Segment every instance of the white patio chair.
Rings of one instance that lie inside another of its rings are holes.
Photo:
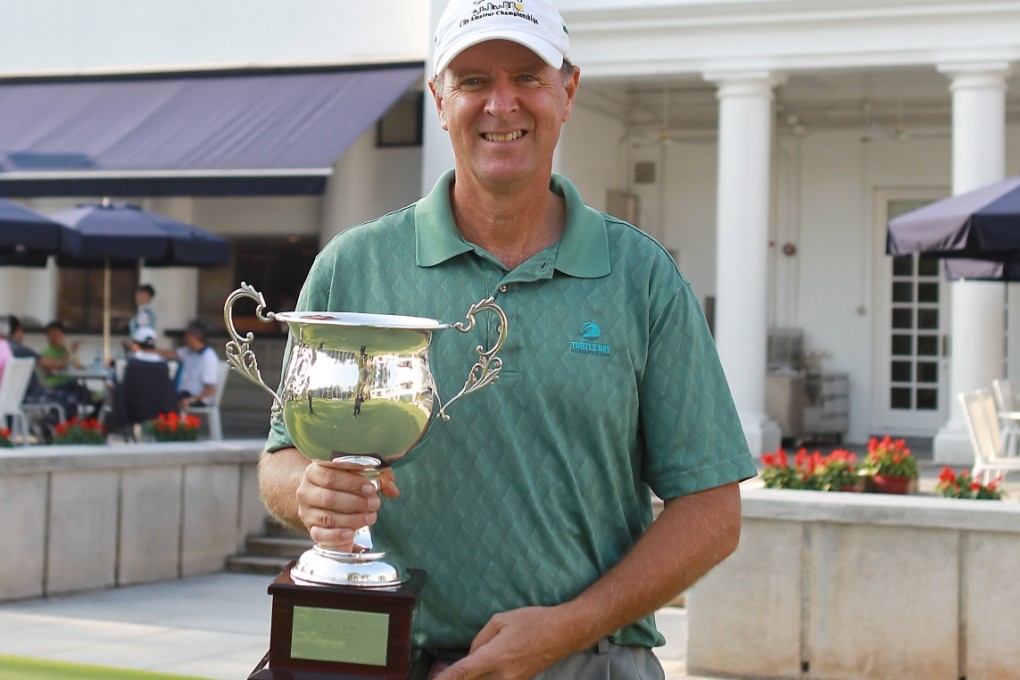
[[[27,416],[23,409],[23,403],[36,362],[34,358],[11,358],[5,365],[2,378],[0,378],[0,420],[5,420],[9,415],[12,419],[11,434],[20,433],[20,443],[24,446],[29,445],[29,429]]]
[[[972,475],[974,479],[980,479],[984,483],[991,481],[993,472],[1000,472],[1004,475],[1009,472],[1020,472],[1020,458],[1016,457],[1009,458],[1002,455],[1002,440],[999,419],[992,390],[988,388],[958,394],[958,399],[962,407],[970,436],[974,457]]]
[[[997,379],[992,381],[992,389],[1000,422],[1003,442],[1003,455],[1011,457],[1020,455],[1020,409],[1015,401],[1016,395],[1012,381],[1008,379]]]
[[[201,406],[194,405],[185,407],[184,413],[194,415],[205,415],[208,421],[209,435],[210,439],[217,440],[223,440],[220,406],[229,373],[229,364],[224,360],[220,360],[218,367],[218,378],[214,394]]]

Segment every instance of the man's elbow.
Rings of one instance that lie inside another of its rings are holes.
[[[739,484],[733,483],[711,491],[714,506],[709,515],[713,529],[712,533],[715,538],[711,547],[716,565],[731,555],[738,547],[740,539],[742,515]]]
[[[741,534],[741,520],[742,522],[741,509],[739,491],[728,505],[722,523],[722,527],[719,545],[720,556],[718,561],[720,562],[730,556],[738,548]]]

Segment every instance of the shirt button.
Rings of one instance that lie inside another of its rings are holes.
[[[499,287],[499,291],[502,293],[506,293],[508,289],[507,285],[504,284]]]

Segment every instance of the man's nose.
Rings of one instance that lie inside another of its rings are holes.
[[[492,84],[486,105],[486,112],[492,115],[499,116],[512,112],[517,109],[517,100],[516,95],[510,83],[503,81],[497,81]]]

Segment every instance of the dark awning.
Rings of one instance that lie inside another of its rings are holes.
[[[0,196],[82,195],[188,195],[303,194],[321,193],[332,166],[354,140],[372,126],[423,74],[422,63],[339,68],[21,80],[0,80]]]

